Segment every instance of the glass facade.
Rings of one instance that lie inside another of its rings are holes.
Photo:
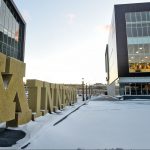
[[[131,12],[125,13],[126,27],[127,40],[128,52],[129,71],[129,73],[135,73],[133,72],[139,73],[146,72],[150,72],[150,11],[146,11],[142,12]]]
[[[23,57],[24,45],[23,47],[24,41],[24,23],[23,25],[20,19],[10,4],[10,1],[8,0],[0,0],[0,51],[8,56],[13,57],[17,59],[21,60],[25,59]]]
[[[120,95],[150,95],[150,83],[120,83]]]

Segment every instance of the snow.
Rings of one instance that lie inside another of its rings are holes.
[[[32,149],[106,149],[104,148],[110,149],[114,148],[133,149],[146,149],[150,148],[150,141],[149,143],[150,136],[150,122],[149,118],[150,112],[150,101],[90,101],[88,104],[83,106],[77,111],[71,115],[65,120],[56,126],[50,126],[46,128],[40,136],[33,140],[27,148]]]
[[[150,112],[150,101],[137,100],[127,101],[100,101],[99,102],[97,98],[93,101],[88,101],[87,105],[83,105],[80,109],[76,111],[64,120],[55,126],[54,125],[55,123],[83,104],[81,100],[73,106],[66,107],[64,111],[56,113],[50,114],[46,114],[45,116],[37,118],[34,122],[32,121],[25,125],[15,128],[23,130],[27,133],[27,136],[12,147],[12,149],[19,148],[29,143],[31,143],[25,149],[111,149],[115,148],[130,149],[150,149],[150,141],[149,143],[150,135],[150,122],[149,118]],[[103,98],[103,96],[100,97]]]
[[[50,113],[48,113],[44,116],[39,117],[34,120],[36,121],[31,121],[28,123],[20,126],[16,128],[10,128],[9,126],[9,129],[20,130],[25,131],[26,133],[26,137],[17,142],[17,144],[11,147],[3,148],[5,147],[0,147],[0,149],[19,149],[21,148],[30,142],[38,137],[47,127],[51,126],[60,120],[71,112],[73,111],[85,103],[81,99],[81,97],[78,97],[78,102],[71,106],[67,106],[61,111],[57,111],[57,113],[48,114]],[[6,124],[4,123],[0,123],[0,126],[1,128],[6,126]]]

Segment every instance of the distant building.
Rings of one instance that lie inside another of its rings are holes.
[[[87,86],[87,94],[90,95],[88,94],[92,95],[96,95],[105,94],[106,92],[106,85],[101,83],[94,83],[96,84],[88,85]],[[77,89],[77,94],[81,96],[83,91],[82,87],[83,89],[82,84],[65,84],[65,86],[67,86],[72,87]],[[84,85],[84,94],[86,94],[86,85]]]
[[[93,95],[95,95],[106,94],[107,89],[106,91],[106,85],[101,83],[96,83],[92,85],[92,91]]]
[[[150,3],[136,3],[134,4],[129,4],[115,5],[112,19],[110,32],[108,44],[106,47],[105,59],[107,76],[106,78],[107,82],[107,88],[108,94],[113,96],[116,95],[150,95]]]
[[[5,54],[8,56],[15,58],[19,60],[24,61],[24,56],[25,38],[25,27],[26,25],[24,20],[22,17],[13,1],[14,0],[0,0],[0,52]]]

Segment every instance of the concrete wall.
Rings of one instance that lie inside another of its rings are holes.
[[[115,96],[115,82],[114,82],[109,85],[107,85],[107,91],[108,95],[113,96]]]

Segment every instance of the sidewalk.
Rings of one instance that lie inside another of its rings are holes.
[[[30,142],[41,134],[44,129],[50,126],[53,126],[57,124],[64,119],[73,112],[80,108],[83,105],[88,101],[84,101],[84,103],[80,97],[79,96],[77,103],[76,103],[72,106],[66,106],[61,112],[60,110],[55,113],[51,114],[49,114],[49,113],[45,115],[35,119],[35,121],[31,121],[28,123],[24,125],[22,125],[16,128],[8,128],[10,129],[17,130],[21,130],[25,132],[26,134],[25,138],[24,138],[17,142],[17,144],[16,144],[11,147],[9,147],[5,148],[6,149],[10,149],[8,148],[15,149],[22,149],[26,147]],[[0,127],[5,127],[5,125],[3,122],[1,125],[0,123]],[[4,148],[5,147],[0,147],[0,149],[4,149]]]
[[[150,141],[149,143],[150,135],[150,123],[149,119],[150,109],[150,101],[111,101],[101,100],[106,97],[99,97],[99,100],[90,100],[87,105],[85,105],[62,122],[55,126],[50,126],[45,129],[40,136],[34,139],[26,148],[27,149],[78,149],[82,150],[87,149],[116,149],[120,150],[127,149],[150,149]]]

